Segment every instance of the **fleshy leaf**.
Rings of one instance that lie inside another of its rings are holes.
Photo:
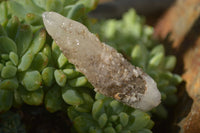
[[[20,58],[25,52],[26,52],[30,45],[32,38],[32,31],[30,25],[20,25],[20,26],[18,30],[16,35],[15,40],[17,46],[17,50],[19,51],[17,51]]]
[[[2,68],[1,75],[2,78],[11,78],[15,76],[17,71],[17,68],[16,67],[11,65],[6,65],[8,66],[5,66]]]
[[[42,83],[42,78],[39,72],[34,70],[35,71],[30,71],[26,72],[23,78],[22,83],[27,90],[30,91],[34,91],[40,88]]]
[[[34,91],[27,91],[25,88],[21,87],[20,89],[20,93],[23,100],[26,104],[31,105],[41,105],[43,102],[44,92],[42,88],[41,90],[41,88]]]
[[[13,101],[13,91],[8,90],[4,90],[0,89],[0,112],[4,112],[10,109],[12,105]]]
[[[66,103],[70,104],[71,105],[76,105],[76,106],[84,103],[83,99],[79,93],[75,90],[67,86],[63,88],[62,89],[62,97]]]
[[[12,51],[16,53],[17,53],[17,47],[15,42],[8,37],[4,36],[0,36],[0,47],[1,45],[0,54],[6,53],[7,54],[8,54]]]
[[[48,90],[46,95],[45,96],[45,101],[44,99],[45,106],[48,111],[52,112],[52,113],[62,109],[62,104],[64,104],[64,102],[61,96],[61,88],[58,86],[56,85],[54,86]]]
[[[66,83],[67,79],[67,77],[63,72],[62,70],[55,70],[54,72],[54,76],[56,81],[59,86],[64,87]]]

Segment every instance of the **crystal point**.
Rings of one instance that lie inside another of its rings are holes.
[[[161,96],[156,84],[152,78],[145,73],[139,68],[134,66],[130,63],[119,53],[113,48],[105,44],[100,42],[98,38],[93,34],[89,32],[87,28],[82,24],[78,22],[74,21],[54,12],[45,12],[43,15],[43,21],[48,33],[49,33],[61,49],[63,53],[71,63],[75,65],[77,69],[85,75],[90,83],[95,87],[95,91],[99,92],[107,96],[111,97],[128,105],[132,107],[147,111],[151,109],[159,104],[161,100]]]

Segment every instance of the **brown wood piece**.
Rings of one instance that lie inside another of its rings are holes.
[[[199,16],[200,12],[200,0],[177,0],[175,4],[170,8],[160,20],[156,26],[155,29],[155,36],[160,39],[164,39],[168,36],[169,37],[169,41],[173,41],[173,48],[178,48],[180,44],[181,44],[186,34],[188,33],[192,26]]]
[[[175,4],[168,10],[155,27],[155,37],[170,43],[171,46],[166,46],[172,48],[170,49],[176,51],[174,52],[178,57],[178,62],[177,66],[179,70],[182,66],[183,68],[182,74],[183,73],[182,77],[186,83],[186,90],[189,96],[193,99],[193,103],[189,113],[186,117],[181,120],[178,125],[181,127],[180,133],[200,133],[200,0],[177,0]],[[184,109],[184,107],[181,108]]]

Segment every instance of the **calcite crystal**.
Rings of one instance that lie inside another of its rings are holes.
[[[161,96],[156,84],[152,78],[145,73],[139,68],[134,66],[130,63],[119,53],[113,48],[103,43],[93,34],[88,31],[87,27],[80,23],[64,17],[54,12],[44,12],[43,15],[43,21],[48,33],[51,35],[69,61],[70,62],[75,65],[76,68],[85,75],[90,83],[95,87],[95,91],[107,96],[111,97],[128,105],[132,107],[146,111],[150,110],[155,107],[159,104],[161,100]]]

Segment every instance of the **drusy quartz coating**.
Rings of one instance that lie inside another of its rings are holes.
[[[119,53],[113,48],[101,42],[94,34],[90,33],[84,25],[80,23],[64,17],[54,12],[44,12],[43,15],[43,21],[48,33],[50,34],[62,51],[63,53],[72,64],[74,64],[77,69],[85,75],[90,83],[94,86],[96,91],[105,95],[111,97],[128,105],[132,107],[147,111],[151,109],[159,104],[161,100],[161,96],[156,84],[152,78],[145,73],[139,68],[134,66],[130,63]]]

